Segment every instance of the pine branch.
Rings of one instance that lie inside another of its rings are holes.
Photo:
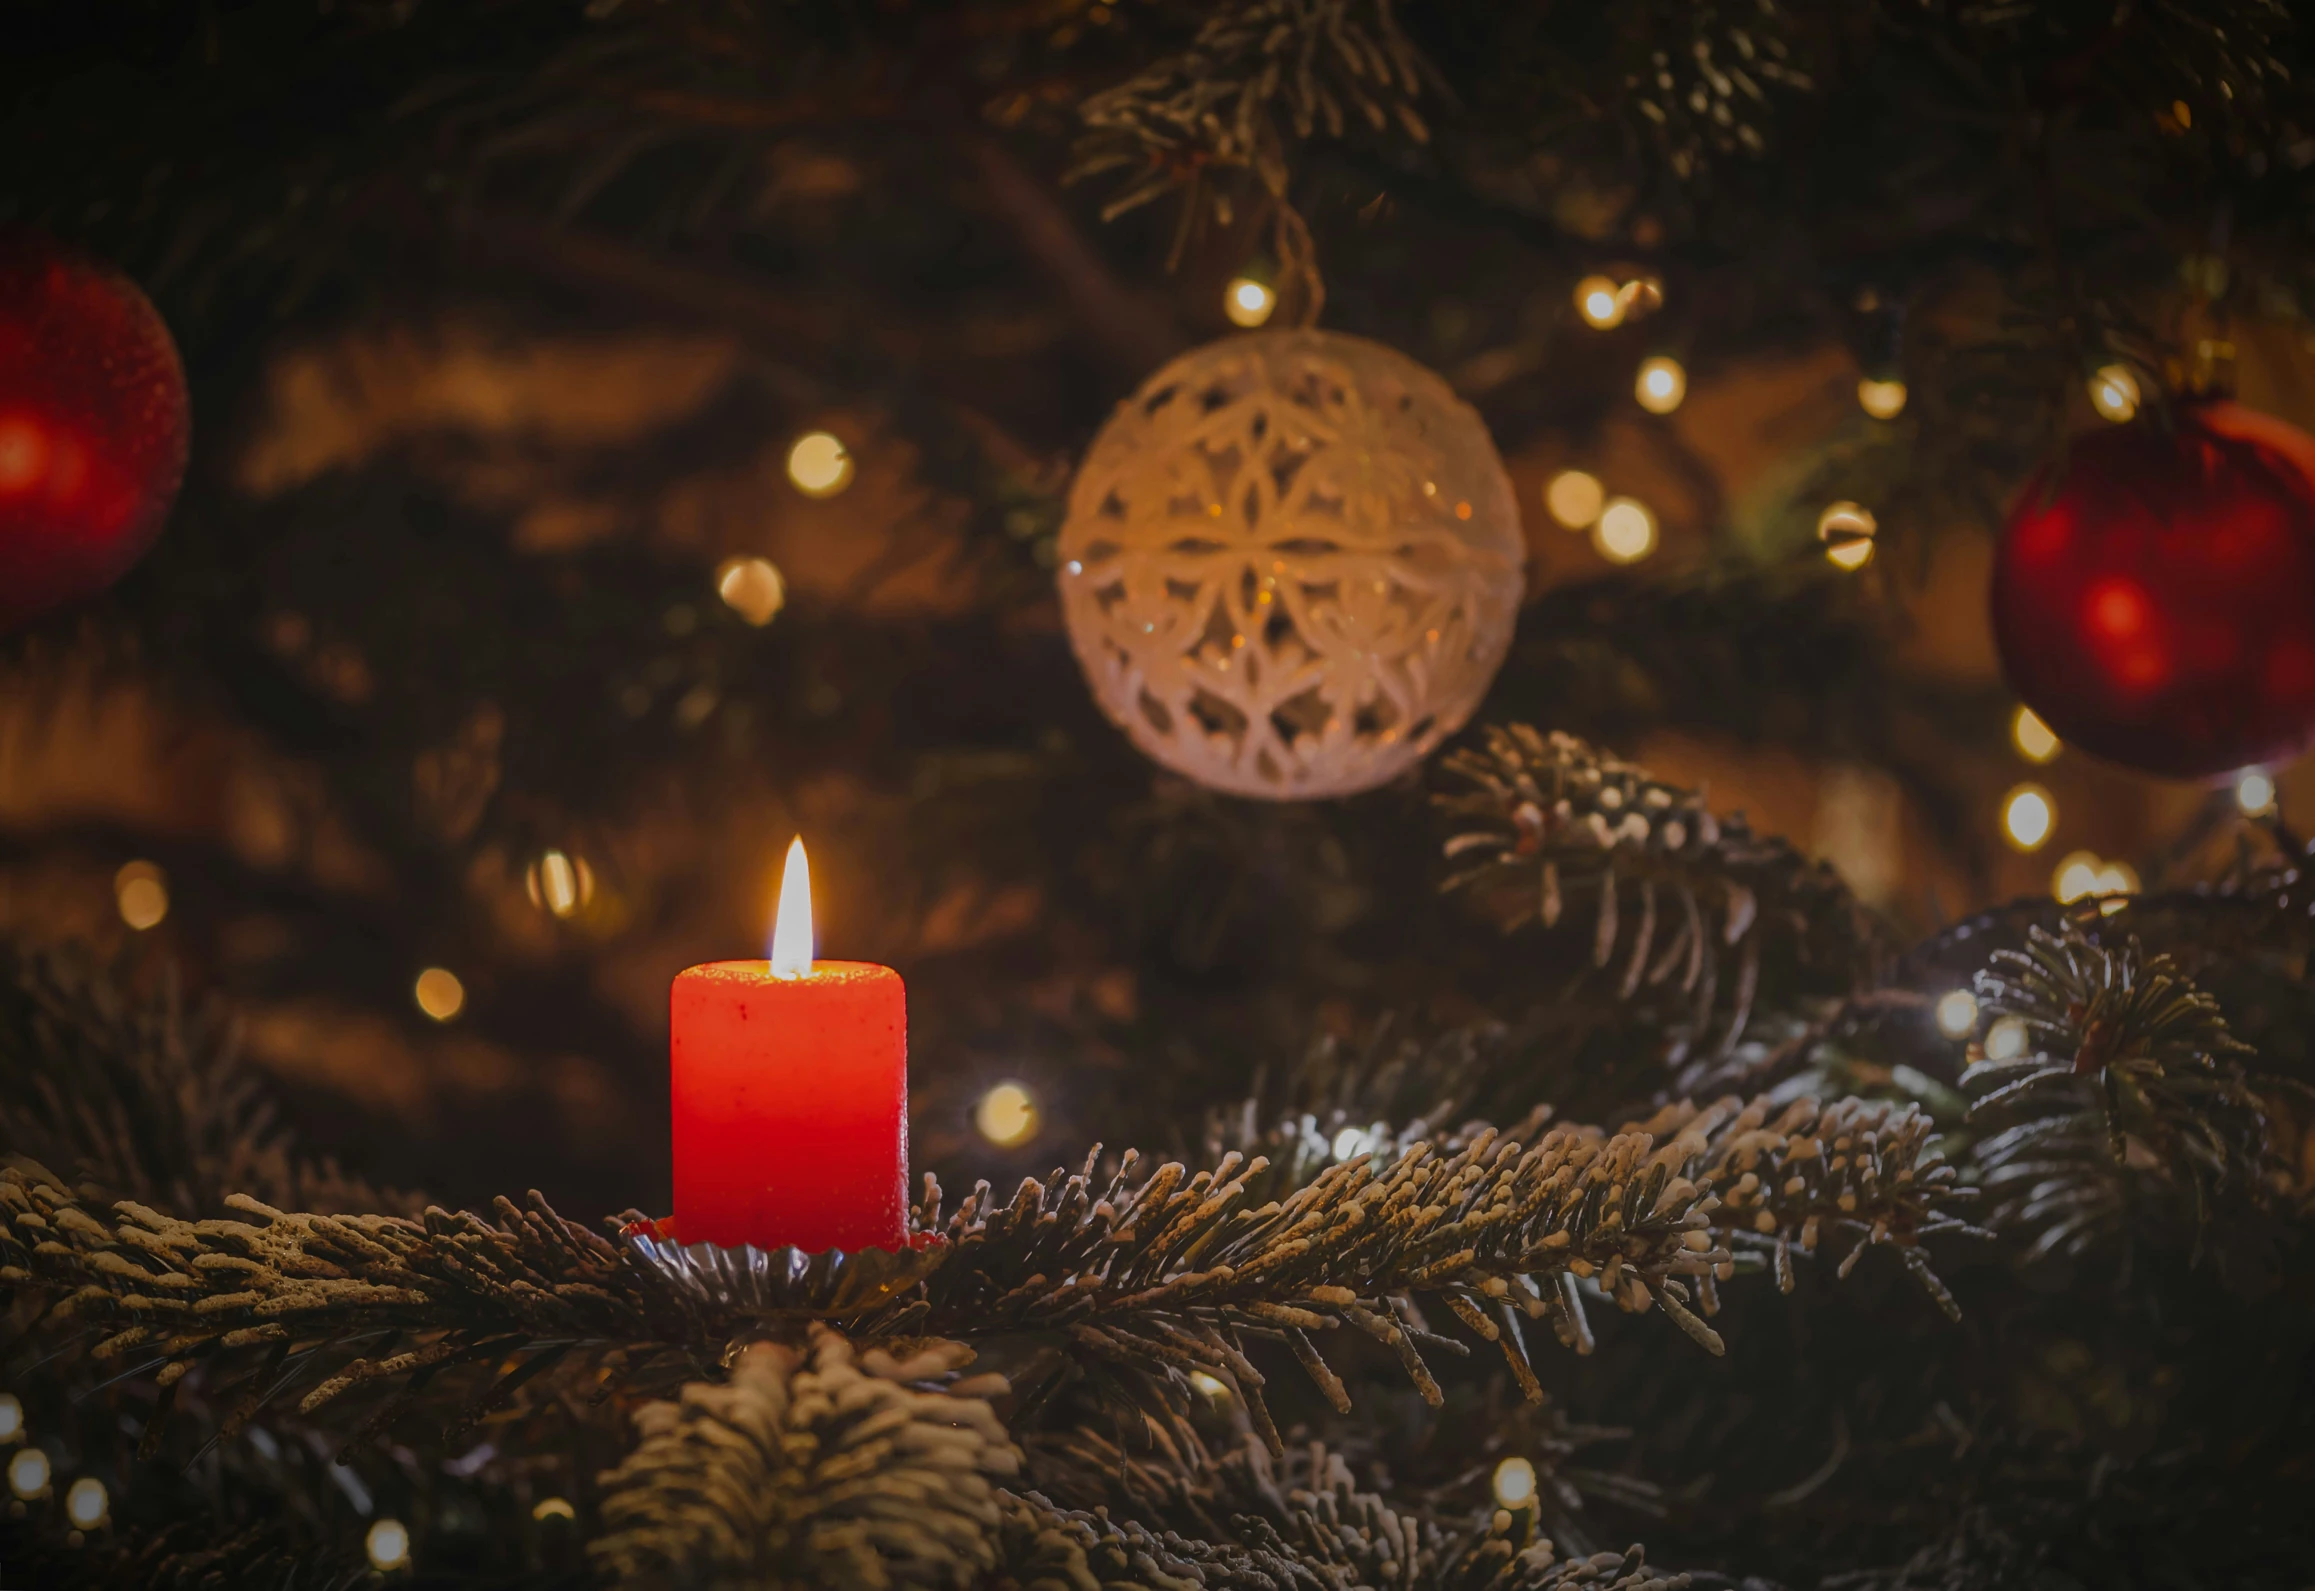
[[[1274,1460],[1260,1445],[1248,1444],[1214,1474],[1216,1506],[1232,1509],[1230,1532],[1217,1540],[1120,1518],[1109,1510],[1066,1509],[1034,1491],[1007,1498],[1003,1537],[1004,1570],[1032,1591],[1178,1591],[1189,1586],[1221,1591],[1329,1591],[1336,1587],[1388,1587],[1395,1591],[1548,1591],[1577,1586],[1615,1587],[1619,1591],[1674,1591],[1688,1580],[1647,1570],[1640,1550],[1561,1561],[1550,1539],[1537,1536],[1507,1512],[1489,1510],[1456,1525],[1400,1510],[1382,1496],[1361,1489],[1342,1458],[1313,1443]]]
[[[2239,1058],[2251,1052],[2230,1030],[2223,1012],[2167,955],[2147,955],[2134,936],[2118,947],[2102,946],[2077,922],[2058,932],[2030,927],[2025,950],[1997,950],[1977,981],[1981,1004],[1993,1018],[2017,1022],[2026,1048],[2012,1060],[1976,1059],[1962,1081],[1974,1098],[1971,1121],[2003,1124],[1974,1149],[1986,1187],[1997,1197],[1996,1222],[2034,1234],[2030,1255],[2079,1254],[2120,1237],[2135,1214],[2185,1221],[2198,1249],[2213,1225],[2274,1205],[2289,1180],[2273,1139],[2271,1103],[2246,1078]]]
[[[1741,816],[1715,817],[1700,793],[1667,785],[1571,736],[1515,725],[1487,729],[1482,745],[1458,750],[1443,761],[1443,772],[1458,786],[1435,799],[1460,829],[1444,845],[1449,859],[1469,859],[1444,887],[1467,892],[1507,931],[1531,922],[1555,930],[1572,901],[1590,901],[1590,965],[1628,999],[1647,993],[1682,1000],[1698,1035],[1720,1022],[1722,1052],[1734,1049],[1751,1016],[1764,960],[1772,951],[1836,995],[1862,987],[1875,956],[1877,936],[1867,915],[1828,865],[1809,862],[1784,841],[1755,836]],[[1723,995],[1723,959],[1734,956],[1733,988]]]
[[[596,1566],[620,1586],[738,1590],[767,1584],[838,1591],[967,1586],[992,1567],[1000,1502],[991,1478],[1016,1473],[1019,1458],[987,1398],[1004,1391],[1002,1377],[957,1378],[972,1352],[954,1343],[929,1342],[902,1359],[880,1348],[860,1353],[833,1331],[815,1328],[808,1352],[766,1341],[742,1352],[726,1382],[689,1384],[678,1401],[648,1404],[636,1417],[642,1445],[604,1481],[607,1533],[589,1547]]]
[[[171,972],[156,995],[140,998],[80,954],[62,950],[32,951],[0,945],[0,1119],[0,1143],[9,1151],[67,1171],[96,1199],[125,1198],[187,1215],[217,1213],[233,1191],[274,1203],[326,1211],[414,1207],[406,1196],[382,1194],[327,1160],[306,1160],[276,1116],[264,1082],[239,1059],[239,1028],[215,1001],[186,1008]]]

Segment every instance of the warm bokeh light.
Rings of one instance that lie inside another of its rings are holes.
[[[2044,764],[2053,759],[2061,748],[2060,740],[2044,721],[2028,707],[2020,706],[2014,715],[2011,727],[2011,734],[2014,746],[2025,759],[2036,764]]]
[[[365,1542],[368,1559],[375,1570],[386,1572],[407,1568],[410,1562],[410,1537],[407,1529],[400,1521],[389,1518],[377,1521],[368,1531]]]
[[[1999,1062],[2015,1060],[2027,1051],[2029,1034],[2024,1021],[2015,1015],[2000,1017],[1988,1030],[1984,1044],[1984,1055],[1987,1060]]]
[[[1904,410],[1908,396],[1907,385],[1901,380],[1880,380],[1865,378],[1858,383],[1857,394],[1859,405],[1870,417],[1881,420],[1893,420]]]
[[[1684,399],[1687,385],[1685,371],[1678,361],[1665,355],[1646,359],[1639,368],[1635,383],[1635,396],[1642,407],[1655,415],[1669,414],[1678,408]]]
[[[2273,778],[2262,769],[2248,769],[2239,776],[2234,786],[2234,797],[2239,808],[2246,816],[2262,816],[2272,811],[2276,805],[2277,791]]]
[[[75,1527],[85,1530],[94,1529],[106,1523],[109,1516],[109,1495],[103,1483],[96,1478],[84,1476],[74,1481],[66,1492],[65,1513]]]
[[[1248,277],[1242,276],[1232,280],[1225,289],[1224,300],[1225,315],[1234,325],[1249,329],[1261,326],[1271,318],[1276,306],[1276,294],[1268,285]]]
[[[1643,317],[1660,308],[1665,300],[1661,279],[1651,274],[1634,278],[1621,283],[1616,290],[1619,305],[1624,315],[1632,317]]]
[[[721,599],[748,624],[757,627],[767,625],[781,611],[785,601],[785,582],[778,568],[768,560],[760,557],[734,557],[721,564],[716,573],[716,588]]]
[[[1038,1114],[1033,1098],[1025,1087],[1016,1082],[1003,1082],[988,1090],[977,1104],[974,1115],[976,1129],[992,1143],[1000,1147],[1013,1147],[1025,1142],[1035,1134],[1038,1124]]]
[[[1545,503],[1548,511],[1557,522],[1571,530],[1585,530],[1599,518],[1605,502],[1604,486],[1596,477],[1584,471],[1571,469],[1556,474],[1546,486]]]
[[[567,919],[575,916],[591,902],[594,892],[594,874],[585,859],[551,848],[540,855],[526,872],[526,888],[532,903],[556,918]]]
[[[1374,1132],[1355,1126],[1347,1126],[1338,1131],[1330,1145],[1334,1158],[1340,1162],[1372,1155],[1381,1142]]]
[[[1607,502],[1592,530],[1594,548],[1612,562],[1627,564],[1644,559],[1656,548],[1658,533],[1656,517],[1645,505],[1630,497],[1616,497]]]
[[[787,473],[792,483],[807,496],[825,498],[841,492],[850,482],[854,469],[852,457],[840,439],[825,431],[813,431],[800,436],[792,445],[787,460]]]
[[[44,1450],[36,1447],[28,1447],[19,1451],[9,1462],[8,1475],[10,1488],[18,1498],[28,1500],[43,1495],[49,1487],[51,1474],[50,1460]]]
[[[812,969],[815,948],[809,864],[800,836],[793,840],[785,858],[781,887],[769,953],[769,971],[775,978],[790,979],[802,977]]]
[[[543,1523],[550,1520],[576,1520],[576,1510],[571,1502],[561,1496],[550,1496],[537,1503],[532,1510],[533,1521]]]
[[[423,1013],[438,1022],[446,1023],[455,1019],[463,1010],[466,994],[461,980],[449,970],[441,967],[430,967],[423,970],[416,979],[413,991],[416,1002]]]
[[[1527,1458],[1515,1456],[1502,1460],[1495,1469],[1492,1482],[1493,1493],[1498,1504],[1507,1509],[1523,1508],[1535,1500],[1537,1492],[1537,1477],[1532,1464]]]
[[[1978,1004],[1973,994],[1966,990],[1955,989],[1939,998],[1934,1008],[1934,1019],[1939,1030],[1949,1039],[1960,1039],[1967,1036],[1974,1028],[1978,1017]]]
[[[2056,809],[2050,793],[2038,785],[2028,783],[2015,786],[2005,797],[2002,804],[2002,824],[2004,833],[2012,847],[2030,853],[2046,843],[2055,829]]]
[[[2065,857],[2053,874],[2052,894],[2060,903],[2067,904],[2099,892],[2099,884],[2102,862],[2096,854],[2088,851],[2077,851]]]
[[[2101,368],[2088,382],[2088,391],[2092,405],[2103,418],[2116,423],[2125,423],[2135,416],[2142,402],[2142,392],[2135,374],[2126,366],[2115,364]]]
[[[1228,1383],[1206,1371],[1193,1370],[1189,1378],[1193,1387],[1202,1395],[1212,1402],[1219,1403],[1227,1399],[1231,1390]]]
[[[20,1400],[12,1394],[0,1394],[0,1443],[13,1443],[24,1435],[24,1414]]]
[[[130,861],[118,871],[114,880],[117,910],[122,919],[131,929],[142,931],[156,927],[166,918],[170,904],[165,875],[157,865],[148,861]]]
[[[1844,570],[1853,571],[1863,567],[1874,555],[1878,521],[1870,511],[1853,502],[1839,501],[1830,505],[1821,513],[1817,526],[1817,533],[1828,560]]]
[[[1610,329],[1620,324],[1625,317],[1626,303],[1615,282],[1603,276],[1591,276],[1580,281],[1575,288],[1575,303],[1579,313],[1588,324],[1599,329]]]

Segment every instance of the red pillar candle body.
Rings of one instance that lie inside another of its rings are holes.
[[[907,1242],[906,1036],[904,984],[896,971],[874,964],[815,960],[800,977],[777,978],[766,961],[732,961],[693,967],[676,978],[670,995],[675,1235],[679,1242],[822,1249],[903,1248]]]

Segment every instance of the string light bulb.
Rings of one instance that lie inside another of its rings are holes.
[[[2088,394],[2093,407],[2102,417],[2113,423],[2125,423],[2133,419],[2143,400],[2140,385],[2134,373],[2125,365],[2111,364],[2098,370],[2088,383]]]
[[[1978,1002],[1969,990],[1956,989],[1946,993],[1937,1001],[1934,1010],[1934,1020],[1939,1030],[1945,1037],[1956,1040],[1966,1037],[1975,1027],[1978,1015]]]
[[[1859,405],[1868,416],[1878,420],[1893,420],[1903,412],[1909,395],[1906,382],[1896,379],[1881,380],[1868,377],[1858,382],[1857,395]]]
[[[2254,768],[2239,774],[2234,787],[2234,797],[2240,811],[2247,816],[2264,816],[2275,809],[2277,790],[2273,778],[2264,769]]]
[[[1636,318],[1645,316],[1660,308],[1665,300],[1661,279],[1651,273],[1624,281],[1617,289],[1619,303],[1626,317]]]
[[[1581,317],[1595,329],[1611,329],[1621,324],[1627,312],[1627,303],[1617,283],[1607,277],[1594,275],[1577,282],[1574,296],[1576,307]]]
[[[1270,319],[1276,308],[1277,296],[1274,290],[1266,284],[1247,276],[1238,276],[1227,285],[1224,295],[1225,316],[1236,326],[1248,329],[1260,327]]]
[[[1592,544],[1600,554],[1616,564],[1628,564],[1644,559],[1654,551],[1658,541],[1658,526],[1654,513],[1636,499],[1620,496],[1608,500],[1592,528]]]
[[[1037,1130],[1038,1114],[1033,1097],[1022,1084],[1009,1081],[998,1084],[986,1092],[976,1106],[974,1116],[976,1128],[991,1144],[1006,1148],[1015,1147],[1029,1140]]]
[[[2053,730],[2029,707],[2019,706],[2013,718],[2010,732],[2014,746],[2027,761],[2039,765],[2051,761],[2061,749],[2061,742]]]
[[[466,996],[462,981],[450,970],[440,967],[428,967],[419,974],[413,986],[414,998],[422,1013],[440,1023],[447,1023],[458,1017],[464,1007]]]
[[[543,1523],[553,1520],[576,1521],[576,1509],[571,1502],[561,1496],[550,1496],[537,1503],[531,1511],[534,1522]]]
[[[852,456],[841,440],[826,431],[813,431],[796,438],[789,451],[786,467],[790,482],[804,495],[815,498],[833,497],[850,484],[854,471]]]
[[[759,628],[769,624],[785,604],[785,581],[775,564],[761,557],[734,557],[723,562],[716,571],[716,588],[721,599],[749,625]]]
[[[1545,504],[1552,517],[1566,529],[1585,530],[1598,520],[1606,500],[1604,488],[1596,477],[1582,470],[1570,469],[1559,472],[1548,482],[1545,491]]]
[[[45,1495],[49,1487],[51,1476],[50,1460],[43,1449],[28,1446],[16,1453],[8,1464],[8,1479],[11,1490],[18,1499],[29,1500]]]
[[[1664,415],[1676,411],[1684,400],[1687,384],[1684,368],[1677,360],[1667,356],[1655,356],[1640,364],[1635,383],[1635,396],[1641,407],[1654,414]]]
[[[1537,1476],[1531,1461],[1524,1457],[1514,1456],[1500,1461],[1493,1474],[1492,1491],[1499,1506],[1509,1509],[1521,1509],[1535,1501],[1537,1493]]]
[[[170,904],[165,875],[160,867],[150,861],[134,860],[120,868],[114,879],[116,907],[124,923],[133,930],[145,931],[156,927],[166,918]]]
[[[2020,783],[2008,792],[2002,803],[2002,827],[2006,838],[2014,848],[2023,852],[2033,852],[2047,842],[2055,828],[2057,815],[2054,800],[2046,789],[2031,783]]]
[[[14,1394],[0,1394],[0,1444],[14,1443],[22,1438],[25,1432],[24,1410],[20,1401]]]
[[[593,870],[584,858],[550,848],[533,861],[526,873],[526,889],[532,903],[558,919],[569,919],[583,911],[593,898],[595,886]]]
[[[1845,571],[1861,570],[1874,556],[1877,520],[1870,511],[1853,502],[1839,500],[1823,510],[1817,525],[1817,534],[1828,560]]]
[[[365,1538],[365,1548],[372,1567],[379,1572],[390,1572],[407,1568],[411,1560],[409,1531],[399,1520],[388,1518],[379,1520],[372,1525]]]
[[[94,1477],[84,1476],[74,1481],[67,1491],[65,1502],[65,1514],[74,1526],[83,1530],[93,1530],[107,1523],[109,1516],[109,1494],[103,1483]]]

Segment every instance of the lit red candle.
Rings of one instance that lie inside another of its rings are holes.
[[[906,1020],[903,982],[894,970],[867,963],[814,960],[808,867],[800,838],[788,853],[769,960],[712,963],[680,973],[670,993],[675,1236],[679,1242],[821,1249],[902,1248],[907,1242]]]

